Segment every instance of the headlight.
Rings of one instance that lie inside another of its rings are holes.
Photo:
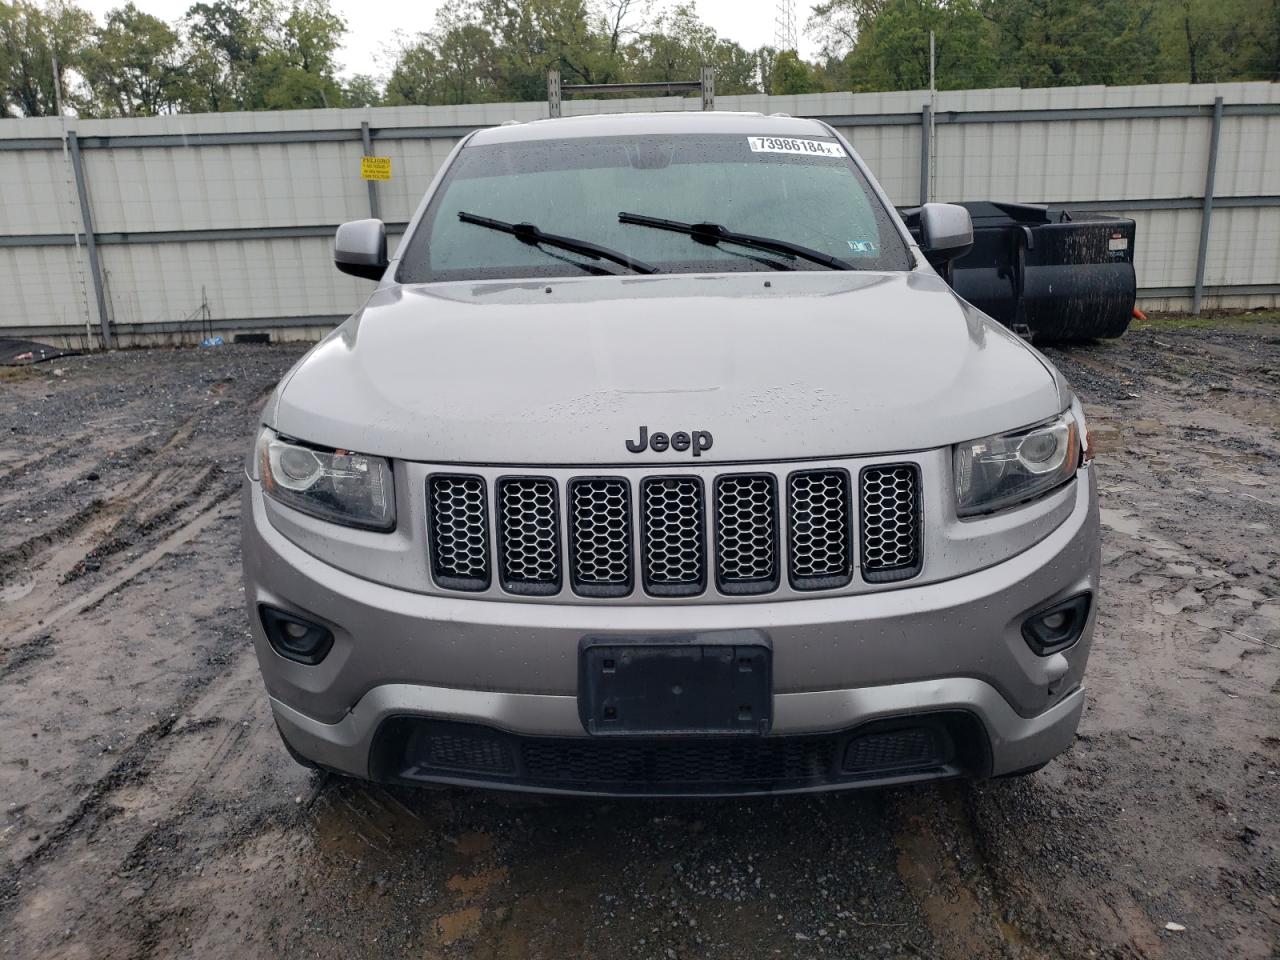
[[[963,517],[992,512],[1041,496],[1071,479],[1080,464],[1080,444],[1077,418],[1069,411],[1049,421],[1025,430],[992,436],[958,445],[955,449],[954,462],[958,515]]]
[[[392,473],[387,460],[342,450],[326,451],[287,441],[264,429],[259,436],[256,461],[265,493],[283,504],[326,521],[373,530],[388,531],[395,527],[395,505]]]

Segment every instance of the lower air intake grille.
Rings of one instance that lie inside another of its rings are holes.
[[[730,475],[717,478],[715,486],[716,559],[719,587],[723,592],[733,594],[765,592],[776,587],[778,581],[777,544],[776,488],[773,476],[762,475]]]
[[[502,585],[508,592],[520,594],[550,594],[558,592],[561,580],[560,559],[560,537],[556,485],[552,480],[544,478],[507,478],[498,481],[499,542]]]
[[[930,726],[920,726],[886,732],[865,734],[849,743],[843,762],[844,770],[853,773],[880,771],[936,765],[944,761],[945,747],[938,729]]]
[[[490,578],[488,521],[485,482],[481,477],[454,475],[434,475],[427,479],[429,538],[433,576],[440,585],[447,588],[465,590],[482,590],[488,587]]]
[[[569,489],[571,571],[574,591],[582,595],[599,597],[622,596],[630,593],[632,586],[632,556],[630,488],[626,480],[614,477],[574,479]]]
[[[850,519],[849,476],[844,470],[816,470],[793,473],[788,478],[790,537],[790,568],[792,585],[799,590],[829,589],[847,584],[852,579],[852,545]]]
[[[531,780],[549,783],[620,784],[736,784],[820,781],[828,777],[833,764],[835,743],[829,738],[746,738],[623,742],[619,737],[605,742],[542,739],[523,743],[521,753],[525,773]]]
[[[972,715],[946,712],[923,716],[884,719],[841,732],[793,736],[571,737],[521,736],[476,724],[403,716],[390,718],[377,729],[370,752],[370,774],[377,781],[463,780],[612,794],[676,794],[764,792],[905,776],[916,778],[990,774],[990,745],[980,723]]]
[[[860,479],[861,551],[863,577],[869,582],[885,582],[906,579],[919,573],[921,557],[920,541],[919,476],[915,465],[898,464],[870,467],[862,470]]]
[[[705,588],[705,528],[701,479],[694,477],[678,478],[648,478],[642,484],[642,511],[645,588],[651,593],[663,596],[700,594]]]
[[[504,776],[515,773],[514,757],[506,739],[501,735],[483,728],[457,724],[434,724],[393,719],[389,724],[390,732],[405,739],[404,756],[411,759],[409,770],[418,769]]]

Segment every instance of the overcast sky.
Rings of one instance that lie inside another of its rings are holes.
[[[384,75],[389,72],[391,57],[387,51],[397,29],[409,36],[430,28],[441,0],[385,0],[371,3],[366,0],[331,0],[331,5],[347,22],[346,44],[340,58],[344,74],[367,73]],[[751,49],[774,42],[776,0],[697,0],[696,7],[700,17],[715,28],[719,34]],[[170,22],[179,19],[195,0],[134,0],[139,8]],[[801,55],[811,58],[815,53],[815,44],[805,36],[803,30],[811,0],[795,0]],[[109,9],[122,5],[126,0],[80,0],[81,4],[100,17]],[[655,1],[655,10],[664,4]]]

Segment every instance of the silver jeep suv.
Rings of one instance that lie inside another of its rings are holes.
[[[1100,562],[1096,491],[1082,409],[1042,355],[955,295],[936,271],[973,243],[967,212],[941,203],[923,207],[917,243],[847,141],[824,122],[752,114],[680,113],[558,119],[484,129],[466,137],[442,166],[391,259],[381,221],[348,222],[336,234],[335,265],[379,284],[367,303],[291,369],[266,405],[244,484],[243,551],[247,602],[264,680],[284,743],[298,760],[375,781],[448,783],[555,792],[649,795],[772,793],[1029,772],[1071,745],[1081,713]]]

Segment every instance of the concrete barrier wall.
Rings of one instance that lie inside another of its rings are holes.
[[[120,342],[198,335],[208,325],[222,334],[251,329],[311,335],[346,317],[368,293],[368,283],[339,275],[330,264],[332,232],[339,222],[371,215],[371,195],[359,172],[367,124],[372,154],[392,157],[393,179],[376,185],[376,204],[395,241],[438,167],[461,137],[477,127],[547,116],[545,103],[173,116],[114,120],[36,119],[0,120],[0,333],[100,338],[102,311]],[[1205,306],[1274,306],[1280,297],[1280,163],[1268,160],[1280,154],[1280,84],[1252,83],[972,91],[719,97],[716,108],[823,117],[850,138],[898,205],[928,199],[1020,201],[1129,215],[1138,221],[1136,256],[1141,302],[1149,308],[1188,309],[1198,293]],[[700,108],[694,97],[564,102],[564,114]],[[1202,244],[1207,170],[1217,143],[1210,228]]]

